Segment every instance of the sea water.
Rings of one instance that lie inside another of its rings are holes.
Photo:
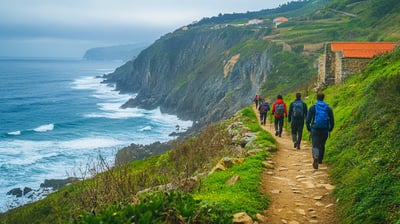
[[[159,109],[150,111],[136,108],[121,109],[121,105],[129,99],[136,96],[117,93],[112,85],[102,84],[103,75],[114,71],[123,62],[105,61],[89,61],[66,59],[0,59],[0,212],[5,211],[13,206],[29,202],[31,200],[23,197],[19,199],[6,193],[12,189],[28,187],[34,189],[38,189],[45,179],[61,179],[76,175],[77,170],[84,169],[88,162],[100,156],[104,158],[109,164],[113,164],[117,150],[132,143],[141,144],[147,144],[157,141],[163,142],[173,139],[169,134],[178,130],[184,130],[191,126],[193,122],[180,120],[175,116],[161,113]]]

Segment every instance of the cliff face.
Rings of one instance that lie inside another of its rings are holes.
[[[271,66],[267,51],[262,49],[242,51],[244,45],[258,36],[261,32],[238,27],[228,27],[219,29],[203,28],[193,28],[186,31],[178,30],[161,38],[148,48],[141,52],[136,59],[125,64],[113,73],[106,76],[106,82],[115,83],[118,91],[124,92],[137,93],[137,97],[127,102],[123,107],[139,107],[149,109],[160,107],[162,112],[178,115],[182,119],[197,121],[200,125],[212,121],[216,121],[231,115],[245,105],[252,103],[252,99],[257,92],[260,84],[266,80]]]

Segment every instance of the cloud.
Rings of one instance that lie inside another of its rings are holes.
[[[195,1],[173,0],[148,0],[142,1],[126,0],[36,0],[16,0],[10,1],[0,0],[1,5],[0,10],[0,46],[6,43],[25,46],[29,49],[37,48],[36,45],[53,46],[60,49],[56,52],[62,52],[61,46],[55,45],[58,39],[62,45],[71,47],[74,41],[77,48],[85,46],[91,47],[97,43],[101,46],[139,42],[151,42],[166,33],[205,17],[210,17],[226,13],[255,11],[267,8],[273,8],[287,1],[281,0],[250,0],[246,1],[240,0],[209,0]],[[10,46],[0,48],[0,56],[10,54],[24,54],[23,48],[17,46],[13,52]]]

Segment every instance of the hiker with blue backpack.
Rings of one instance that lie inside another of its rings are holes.
[[[281,137],[284,123],[284,118],[288,116],[286,104],[283,100],[283,99],[282,95],[278,95],[276,100],[273,104],[272,109],[272,114],[273,114],[275,119],[274,122],[275,131],[275,136],[277,136]]]
[[[317,95],[317,101],[315,105],[311,106],[308,112],[306,120],[306,126],[308,131],[311,132],[312,145],[313,167],[314,169],[318,169],[318,164],[322,164],[324,156],[325,150],[325,144],[329,135],[329,133],[333,130],[334,126],[334,117],[332,109],[323,101],[325,96],[323,93],[319,92]]]
[[[300,145],[302,138],[303,129],[305,121],[305,119],[307,115],[307,107],[306,103],[301,100],[301,93],[296,93],[296,99],[290,104],[289,109],[288,122],[291,123],[291,130],[292,138],[294,145],[294,149],[295,147],[298,151],[300,149]]]
[[[260,113],[260,117],[261,125],[266,125],[267,113],[270,109],[269,103],[264,99],[261,99],[261,102],[258,109]]]

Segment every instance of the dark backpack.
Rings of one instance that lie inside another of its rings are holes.
[[[302,118],[304,117],[303,110],[303,102],[299,100],[297,100],[293,102],[292,107],[292,117],[295,118]]]
[[[324,129],[329,129],[330,124],[329,120],[328,111],[328,105],[325,103],[321,101],[318,101],[315,105],[315,109],[314,126],[315,128]]]
[[[277,115],[282,116],[284,115],[284,104],[282,103],[278,104],[276,104],[275,109],[275,114],[279,114]]]
[[[265,113],[270,110],[270,108],[268,102],[264,102],[264,103],[260,105],[260,113]]]

